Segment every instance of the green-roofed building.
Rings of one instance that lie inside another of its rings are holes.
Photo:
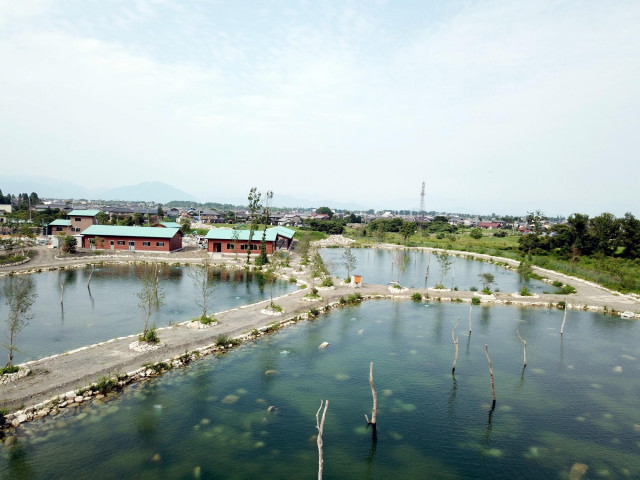
[[[257,254],[263,237],[263,230],[254,231],[250,241],[249,236],[250,230],[243,230],[224,228],[210,229],[205,238],[207,241],[207,251],[213,253],[246,253],[250,247],[252,254]],[[282,227],[274,227],[266,230],[265,240],[268,254],[272,254],[277,248],[290,248],[295,231]]]
[[[71,234],[71,221],[67,219],[56,219],[47,225],[47,234],[50,235]]]
[[[98,225],[97,215],[101,210],[94,209],[80,210],[73,210],[67,214],[70,222],[71,233],[77,234],[84,232],[88,228],[93,225]]]
[[[177,251],[182,249],[182,239],[183,235],[179,228],[164,228],[129,226],[92,225],[82,233],[82,247],[89,249],[122,250],[136,251],[169,252]]]

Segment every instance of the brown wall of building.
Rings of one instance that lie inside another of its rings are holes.
[[[242,245],[246,245],[248,241],[238,240],[236,243],[232,240],[223,240],[207,239],[208,241],[207,252],[236,253],[235,249],[226,247],[236,245],[238,255],[247,254],[247,249],[242,249]],[[272,254],[274,250],[274,242],[267,240],[266,245],[267,254]],[[260,241],[253,241],[252,244],[256,246],[256,250],[252,250],[252,254],[258,254],[260,247]],[[220,250],[216,250],[215,244],[220,244]]]
[[[163,239],[139,237],[109,236],[101,236],[104,240],[103,245],[95,247],[99,249],[110,250],[129,250],[129,241],[135,242],[135,251],[151,251],[168,252],[178,250],[182,248],[182,237],[178,232],[172,239]],[[83,237],[83,248],[91,248],[91,240],[95,238],[95,235],[87,235]],[[150,246],[143,245],[143,242],[150,242]],[[157,246],[157,243],[164,243],[164,246]],[[118,241],[124,242],[124,245],[119,245]]]
[[[81,217],[73,216],[69,216],[69,220],[71,221],[71,226],[72,232],[77,233],[82,233],[86,229],[92,225],[97,224],[97,220],[96,217],[80,216]]]

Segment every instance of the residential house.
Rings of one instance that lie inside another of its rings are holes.
[[[47,235],[72,234],[71,225],[71,221],[68,219],[56,219],[47,225]]]
[[[93,225],[97,225],[98,223],[96,216],[101,211],[96,209],[94,210],[73,210],[67,214],[70,221],[71,231],[73,233],[81,233],[88,228]]]

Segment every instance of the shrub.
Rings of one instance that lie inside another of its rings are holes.
[[[219,321],[215,318],[212,318],[208,316],[203,316],[199,318],[199,322],[204,325],[208,325],[210,324]]]
[[[434,288],[437,289],[443,289],[447,288],[443,285],[439,283],[440,284],[436,284]]]
[[[0,368],[0,375],[10,374],[15,373],[19,371],[19,369],[17,366],[13,365],[14,366],[6,366],[2,368]]]
[[[564,285],[563,287],[559,289],[558,294],[572,294],[576,293],[576,289],[570,285]]]
[[[507,236],[507,232],[503,230],[498,230],[493,233],[494,238],[495,237],[505,237]]]
[[[475,292],[479,289],[475,286],[471,286],[470,289],[470,291]]]
[[[234,346],[239,344],[240,342],[239,340],[231,338],[227,335],[223,334],[221,334],[217,336],[215,344],[221,346],[226,346],[230,344]]]
[[[309,316],[313,318],[317,317],[319,314],[320,313],[318,309],[314,308],[311,308],[309,312]]]
[[[471,303],[474,305],[478,305],[481,304],[481,300],[477,297],[472,297]]]
[[[520,291],[520,295],[523,296],[532,296],[532,295],[529,291],[526,285],[525,286],[524,285]]]
[[[555,287],[559,288],[563,287],[563,283],[559,281],[555,281],[551,284]]]
[[[322,287],[330,287],[334,286],[334,283],[332,278],[330,277],[325,277],[322,281],[320,285]]]
[[[101,376],[96,383],[90,386],[90,390],[104,395],[105,394],[118,388],[118,384],[116,379],[105,376]]]
[[[278,312],[282,312],[283,310],[281,306],[276,304],[271,303],[268,308],[269,308]]]
[[[413,300],[418,302],[422,300],[422,295],[418,292],[417,292],[413,294],[411,298]]]
[[[564,301],[559,301],[557,305],[559,309],[565,310],[564,309],[566,308],[566,302]]]
[[[141,342],[145,342],[153,344],[159,343],[161,341],[160,340],[157,334],[156,328],[157,327],[153,326],[147,330],[146,334],[140,334],[137,339]]]
[[[478,239],[482,238],[483,234],[482,235],[482,230],[479,228],[473,228],[470,233],[471,238]]]
[[[351,281],[351,277],[346,277],[348,278],[344,278],[346,279],[344,280],[346,284],[349,284]]]
[[[250,333],[252,334],[250,335],[257,336],[255,337],[259,336],[259,332],[260,333],[257,328],[253,328],[255,329],[252,329]]]
[[[482,289],[482,292],[487,295],[490,295],[492,293],[490,288],[488,287],[486,287]]]
[[[307,285],[303,283],[304,284],[300,284],[299,287],[299,289],[306,289],[307,287]]]

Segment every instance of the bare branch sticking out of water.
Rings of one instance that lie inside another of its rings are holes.
[[[488,350],[488,346],[489,345],[485,344],[485,352],[488,360],[490,376],[491,385],[493,401],[492,407],[492,411],[494,407],[495,409],[496,399],[495,389],[494,382],[494,378],[491,361]]]
[[[371,387],[373,400],[372,414],[371,421],[369,421],[369,417],[365,414],[365,418],[368,424],[373,426],[374,430],[376,428],[377,406],[377,394],[374,383],[373,378],[373,362],[370,362],[369,382]]]
[[[519,330],[517,330],[517,333],[518,337],[523,344],[523,348],[524,366],[525,368],[527,365],[526,347],[527,343],[521,336],[519,332]]]
[[[316,426],[318,430],[317,442],[319,458],[318,475],[318,480],[322,480],[323,472],[323,439],[322,439],[325,420],[329,402],[328,400],[324,401],[321,398],[321,403],[319,408],[316,414]],[[324,410],[320,421],[319,415],[321,410],[323,410],[324,405]]]
[[[454,375],[458,358],[459,350],[458,338],[456,337],[455,336],[455,331],[459,323],[460,319],[461,318],[458,318],[454,327],[453,328],[451,336],[452,336],[452,340],[455,346],[455,355],[453,364],[452,369],[452,375]]]

